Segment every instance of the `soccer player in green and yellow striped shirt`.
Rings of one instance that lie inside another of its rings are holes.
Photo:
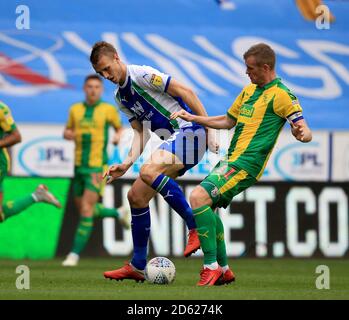
[[[103,91],[103,83],[101,78],[97,75],[91,75],[86,77],[84,85],[85,101],[77,103],[71,106],[68,119],[64,133],[64,138],[68,140],[73,140],[75,144],[75,166],[73,184],[74,199],[77,208],[80,214],[80,220],[74,240],[73,247],[71,251],[63,262],[63,266],[77,266],[79,259],[79,255],[86,245],[93,229],[93,220],[97,217],[111,217],[118,218],[124,227],[129,228],[129,224],[128,219],[129,211],[126,207],[108,209],[98,202],[103,191],[104,185],[102,176],[103,172],[106,168],[108,158],[107,151],[109,126],[112,126],[116,132],[112,143],[117,144],[119,140],[122,127],[119,115],[115,107],[101,100],[101,96]]]
[[[302,142],[310,142],[313,136],[302,115],[302,109],[297,99],[275,74],[275,52],[267,45],[262,43],[251,47],[244,55],[245,63],[247,68],[246,72],[252,83],[246,86],[229,109],[226,115],[211,117],[196,116],[188,113],[183,110],[172,115],[172,118],[180,117],[187,121],[194,121],[207,127],[219,129],[232,129],[235,125],[235,131],[227,154],[215,167],[211,172],[191,193],[190,201],[194,214],[201,245],[204,255],[204,266],[201,273],[200,286],[229,283],[235,279],[234,273],[229,269],[224,239],[224,230],[220,217],[212,211],[218,207],[226,208],[235,196],[257,182],[263,172],[280,132],[287,120],[290,124],[292,133],[296,139]]]
[[[13,216],[24,211],[27,208],[36,202],[44,202],[49,203],[57,207],[61,207],[59,201],[50,193],[45,185],[39,185],[35,191],[22,198],[6,202],[5,204],[2,204],[3,200],[3,182],[10,169],[10,159],[7,148],[21,142],[21,135],[12,116],[10,108],[0,100],[0,223]]]

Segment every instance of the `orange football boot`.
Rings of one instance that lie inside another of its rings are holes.
[[[199,249],[200,249],[200,242],[196,229],[192,229],[189,231],[188,238],[188,242],[186,247],[184,251],[184,256],[187,257],[194,253]]]
[[[223,273],[221,277],[216,281],[215,285],[221,285],[228,284],[234,281],[235,281],[235,275],[233,271],[229,269],[224,272]]]
[[[222,276],[223,272],[221,267],[219,266],[217,269],[213,270],[212,270],[208,268],[203,268],[200,273],[200,281],[196,284],[199,286],[213,286],[220,277]]]
[[[111,280],[121,281],[125,279],[132,279],[136,281],[137,282],[144,282],[145,280],[144,274],[143,272],[136,269],[131,265],[131,263],[126,262],[124,266],[121,268],[112,271],[108,271],[104,272],[104,277]]]

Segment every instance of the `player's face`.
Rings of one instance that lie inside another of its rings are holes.
[[[117,55],[112,56],[106,55],[102,55],[104,56],[101,56],[97,64],[93,66],[97,74],[98,73],[99,74],[104,78],[116,84],[120,83],[121,75],[121,68],[120,61]]]
[[[256,58],[254,56],[250,56],[245,60],[246,68],[246,73],[249,77],[252,83],[257,85],[262,86],[265,84],[267,73],[270,72],[270,68],[265,64],[261,66],[257,64]]]
[[[87,101],[92,104],[96,102],[101,98],[103,91],[103,87],[102,82],[96,79],[89,79],[84,85],[84,89],[86,100]]]

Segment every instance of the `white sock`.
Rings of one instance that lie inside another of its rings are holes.
[[[72,257],[76,259],[79,259],[79,254],[72,252],[70,252],[68,256]]]
[[[222,265],[222,269],[224,273],[228,270],[229,270],[229,266],[227,265],[223,266]]]
[[[216,262],[209,264],[204,264],[204,268],[208,268],[212,270],[214,270],[218,269],[218,265],[217,260]]]

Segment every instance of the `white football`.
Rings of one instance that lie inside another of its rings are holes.
[[[175,266],[173,262],[167,258],[165,257],[155,257],[148,262],[145,269],[145,277],[148,282],[155,284],[168,284],[173,282],[175,278],[176,272]]]

